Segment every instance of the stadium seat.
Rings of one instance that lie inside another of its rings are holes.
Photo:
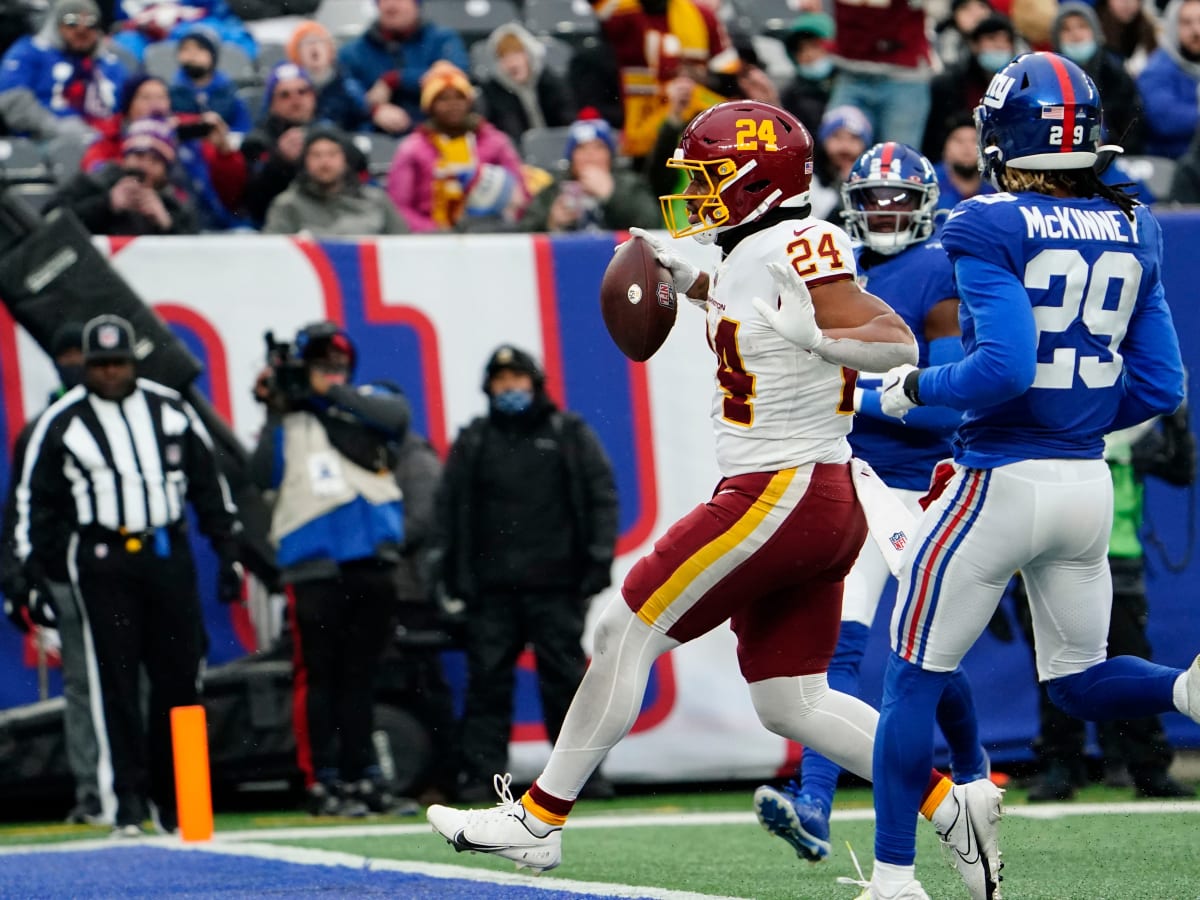
[[[274,66],[281,62],[287,61],[287,53],[286,46],[278,43],[260,42],[258,46],[257,70],[260,79],[264,80]]]
[[[457,31],[468,46],[484,39],[496,28],[505,23],[520,20],[519,10],[511,0],[438,0],[423,0],[422,13],[426,21]]]
[[[478,41],[469,46],[470,74],[474,81],[481,82],[491,77],[494,71],[493,60],[486,41]]]
[[[159,41],[148,45],[143,55],[143,64],[147,74],[165,80],[169,85],[179,68],[176,58],[176,41]]]
[[[41,150],[35,142],[24,138],[0,138],[0,181],[7,183],[50,181],[54,178],[45,162]]]
[[[523,161],[557,174],[566,168],[566,161],[564,157],[564,150],[570,126],[557,127],[531,128],[521,135],[520,150]]]
[[[380,133],[361,133],[353,135],[352,140],[355,145],[367,158],[368,170],[372,176],[378,177],[386,176],[401,139]]]
[[[738,30],[751,34],[765,34],[769,36],[780,37],[787,33],[791,22],[799,15],[796,0],[736,0],[736,19],[738,23]]]
[[[787,51],[786,47],[782,41],[777,38],[756,34],[751,37],[752,45],[759,59],[763,69],[778,85],[788,84],[794,76],[795,66]]]
[[[237,88],[237,96],[245,103],[250,115],[252,121],[256,122],[260,119],[260,114],[265,94],[265,87],[261,85],[250,85]]]
[[[532,33],[539,35],[550,35],[572,43],[577,44],[599,33],[599,24],[587,0],[525,0],[523,22]]]
[[[45,158],[48,162],[50,170],[50,176],[58,182],[62,182],[81,170],[82,160],[88,144],[87,140],[77,136],[64,136],[50,140],[45,147]]]
[[[1159,203],[1169,202],[1173,177],[1177,163],[1172,159],[1164,157],[1131,155],[1120,157],[1121,165],[1130,175],[1143,181]]]
[[[239,85],[256,83],[261,80],[256,69],[255,64],[242,46],[229,42],[223,42],[220,49],[218,64],[218,68]]]
[[[128,73],[132,74],[136,73],[142,68],[141,64],[133,53],[126,47],[114,41],[109,40],[106,44],[106,50],[116,56]]]
[[[376,16],[374,4],[369,0],[322,0],[314,18],[337,38],[358,38]]]

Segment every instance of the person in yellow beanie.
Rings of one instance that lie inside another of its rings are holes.
[[[476,93],[464,71],[448,61],[442,60],[435,63],[420,80],[420,111],[429,118],[400,144],[388,174],[388,192],[415,232],[453,230],[466,212],[468,188],[475,183],[482,166],[499,166],[511,174],[519,188],[522,182],[520,157],[508,136],[471,110]]]

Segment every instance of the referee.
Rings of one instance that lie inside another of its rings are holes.
[[[171,707],[197,703],[199,666],[204,652],[204,628],[184,515],[187,500],[221,560],[219,595],[224,603],[237,599],[241,590],[236,538],[240,526],[229,488],[219,471],[211,438],[194,410],[177,392],[135,375],[133,328],[123,318],[104,314],[84,324],[84,382],[68,391],[43,414],[31,435],[17,490],[16,550],[33,588],[76,603],[90,641],[85,642],[94,687],[92,706],[100,752],[98,769],[102,791],[109,771],[117,802],[115,836],[138,836],[147,817],[156,810],[159,828],[170,833],[177,825],[169,715]],[[149,685],[149,717],[143,727],[138,676],[143,668]],[[55,583],[69,585],[66,591],[54,591]]]

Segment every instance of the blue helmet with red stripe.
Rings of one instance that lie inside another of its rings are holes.
[[[982,173],[993,181],[1007,168],[1027,170],[1065,170],[1090,168],[1095,164],[1102,131],[1102,109],[1100,95],[1092,79],[1075,63],[1054,53],[1036,52],[1021,55],[995,74],[981,103],[975,110]]]
[[[842,215],[849,235],[881,254],[892,255],[929,238],[934,230],[934,216],[939,195],[939,187],[934,168],[927,158],[910,146],[894,142],[883,142],[872,147],[862,154],[854,164],[841,188],[844,209]]]

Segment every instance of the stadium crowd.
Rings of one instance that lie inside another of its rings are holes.
[[[839,222],[839,186],[854,160],[875,141],[907,142],[936,164],[944,207],[988,188],[975,172],[973,111],[995,71],[1025,49],[1053,49],[1081,65],[1097,83],[1106,106],[1106,141],[1124,146],[1127,156],[1111,169],[1110,181],[1135,181],[1144,200],[1179,203],[1200,201],[1200,101],[1200,0],[1063,2],[1041,0],[936,0],[928,4],[835,5],[830,15],[818,0],[789,4],[757,0],[590,0],[591,11],[563,4],[463,4],[454,0],[377,0],[369,17],[355,0],[326,0],[312,7],[280,0],[172,0],[156,3],[59,0],[38,15],[14,5],[1,27],[0,178],[39,209],[70,206],[96,234],[169,234],[247,230],[320,235],[368,235],[439,231],[568,231],[657,225],[656,194],[671,192],[680,173],[662,167],[686,123],[700,111],[728,98],[764,100],[788,108],[817,138],[813,200],[816,214]]]

